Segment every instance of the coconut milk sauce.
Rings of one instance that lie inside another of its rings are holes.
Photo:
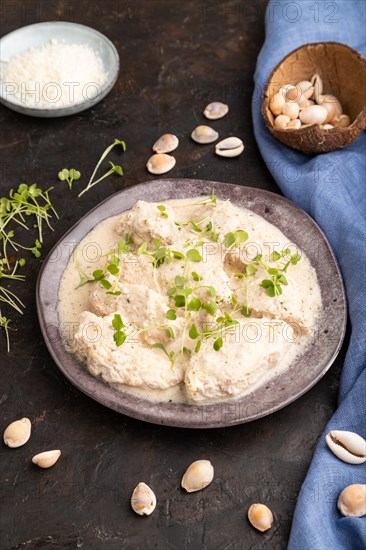
[[[65,346],[69,349],[75,333],[78,329],[80,312],[91,310],[89,299],[91,283],[78,287],[80,280],[77,264],[88,274],[105,266],[105,253],[116,246],[117,242],[123,239],[115,230],[117,224],[127,213],[123,213],[103,220],[98,224],[78,243],[72,243],[75,247],[64,273],[60,285],[58,299],[58,312],[61,331],[64,337]],[[267,236],[272,242],[288,243],[288,239],[275,227],[260,216],[244,209],[236,209],[242,213],[243,221],[242,227],[249,233],[249,238],[261,240]],[[187,402],[184,383],[165,390],[155,390],[118,384],[118,389],[149,400],[169,402]],[[302,268],[299,273],[302,289],[311,288],[313,292],[307,293],[304,289],[304,295],[309,303],[307,304],[314,312],[319,311],[321,304],[320,290],[317,284],[315,273],[307,258],[302,256]],[[192,203],[203,199],[201,197],[181,200],[166,201],[162,204],[171,205],[178,213],[177,218],[183,221],[191,219],[193,210]],[[299,354],[303,353],[310,337],[294,342],[293,352],[281,369],[289,367]],[[260,379],[259,383],[250,387],[250,393],[276,374],[278,369]],[[218,202],[218,209],[224,204]],[[314,289],[314,277],[317,288]]]

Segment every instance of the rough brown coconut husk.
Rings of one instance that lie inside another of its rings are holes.
[[[356,139],[366,127],[366,59],[356,51],[344,44],[335,42],[323,42],[306,44],[293,51],[280,62],[271,73],[263,95],[262,113],[268,128],[273,135],[282,142],[291,147],[307,154],[328,152],[345,147]],[[323,81],[323,93],[333,95],[339,99],[343,109],[343,113],[350,117],[351,123],[350,127],[325,130],[318,124],[309,125],[298,129],[282,129],[274,127],[274,116],[269,108],[269,101],[276,92],[285,84],[294,84],[303,80],[310,80],[315,73],[319,74]]]

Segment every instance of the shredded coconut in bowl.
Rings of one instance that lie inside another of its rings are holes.
[[[100,94],[108,76],[104,69],[102,60],[98,53],[87,44],[65,44],[53,40],[39,48],[33,48],[12,57],[4,64],[1,73],[1,85],[6,87],[8,97],[12,95],[29,107],[44,109],[54,109],[73,105],[93,99]]]

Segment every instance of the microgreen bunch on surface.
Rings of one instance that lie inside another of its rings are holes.
[[[0,198],[0,236],[1,248],[0,271],[0,301],[22,315],[25,306],[17,294],[7,287],[7,282],[12,281],[23,282],[26,276],[17,272],[25,265],[25,258],[16,261],[15,256],[20,250],[31,252],[36,258],[40,257],[43,240],[44,224],[52,231],[51,221],[52,215],[59,218],[50,199],[49,194],[52,188],[43,191],[36,183],[29,185],[23,183],[15,190],[10,190],[9,195]],[[20,241],[17,235],[19,229],[29,231],[36,229],[36,234],[33,245],[27,246]],[[0,327],[5,331],[8,351],[10,350],[9,329],[11,319],[0,311]]]

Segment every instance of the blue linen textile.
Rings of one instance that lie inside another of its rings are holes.
[[[289,544],[289,550],[364,550],[366,546],[366,515],[362,518],[342,517],[337,508],[338,494],[347,486],[354,483],[365,483],[365,465],[350,465],[341,461],[330,452],[325,442],[325,434],[332,429],[352,430],[366,438],[365,406],[366,396],[366,214],[366,137],[365,133],[354,143],[342,150],[320,155],[307,156],[282,144],[269,133],[261,116],[261,98],[263,89],[272,69],[284,56],[304,43],[322,41],[339,41],[347,44],[365,55],[366,39],[366,4],[365,0],[307,1],[270,0],[266,13],[266,39],[257,62],[252,110],[255,136],[262,156],[284,195],[298,204],[314,218],[325,233],[336,254],[345,282],[351,329],[351,338],[342,372],[338,407],[319,441],[308,473],[300,493],[295,512]]]

